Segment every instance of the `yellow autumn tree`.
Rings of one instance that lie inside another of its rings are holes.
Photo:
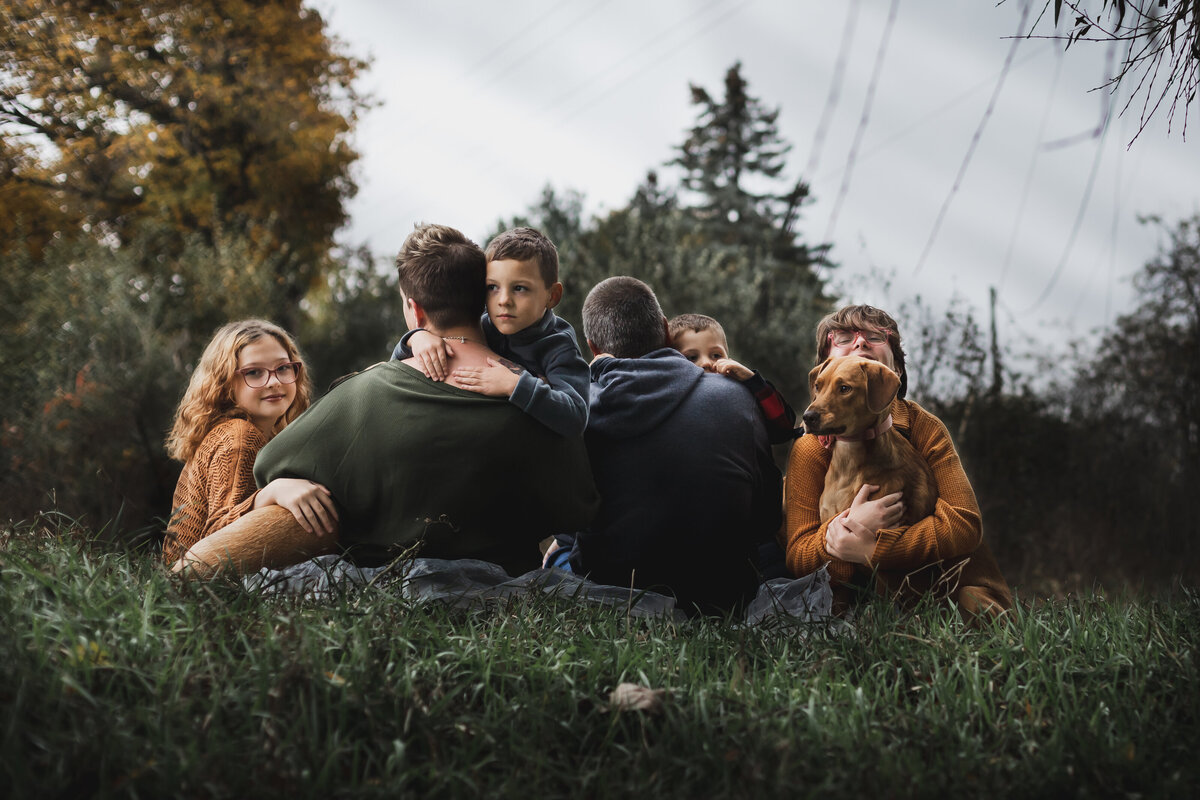
[[[8,144],[8,169],[0,178],[0,210],[39,191],[57,216],[115,245],[133,239],[148,222],[154,227],[157,254],[176,252],[189,235],[244,234],[269,260],[281,302],[292,305],[325,270],[333,234],[346,221],[345,202],[356,190],[349,170],[357,155],[347,138],[366,103],[352,85],[364,62],[343,53],[318,12],[293,0],[0,0],[0,135]]]

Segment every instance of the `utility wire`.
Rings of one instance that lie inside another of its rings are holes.
[[[512,72],[517,67],[543,52],[539,45],[525,47],[525,52],[499,70],[492,73],[481,83],[475,88],[481,88],[489,85]],[[546,38],[543,42],[555,40],[572,30],[585,20],[593,15],[613,0],[600,0],[575,17],[569,22]],[[547,14],[543,18],[551,16]]]
[[[518,32],[504,37],[499,45],[491,50],[471,65],[459,76],[458,81],[462,82],[473,75],[506,50],[526,42],[533,31],[562,11],[570,7],[569,3],[557,3],[551,11],[540,15]]]
[[[558,120],[558,124],[562,124],[572,119],[581,113],[594,107],[596,103],[604,99],[633,80],[677,53],[691,43],[699,36],[715,27],[729,17],[757,0],[743,0],[740,3],[730,8],[701,27],[693,31],[671,49],[667,50],[608,88],[586,100]],[[685,18],[681,24],[675,25],[654,37],[645,44],[638,48],[639,52],[650,52],[657,44],[712,7],[720,4],[726,0],[715,0]],[[580,85],[564,93],[549,103],[543,111],[547,111],[554,106],[567,99],[577,97],[580,89],[614,71],[616,67],[625,64],[624,57],[617,59],[613,64],[586,79]]]
[[[858,156],[857,163],[861,164],[889,147],[897,141],[901,140],[972,98],[982,88],[992,85],[999,75],[997,72],[995,76],[990,75],[970,86],[941,105],[923,114],[913,122],[896,130],[885,138],[862,150]],[[1019,67],[1037,57],[1038,53],[1030,51],[1014,62],[1014,67]],[[840,170],[835,168],[820,176],[820,180],[826,180],[839,174]]]
[[[1020,37],[1014,37],[999,77],[983,116],[973,135],[954,182],[939,211],[927,241],[913,271],[914,276],[920,272],[933,247],[952,202],[962,182],[989,120],[992,115],[1021,41]],[[1018,25],[1018,32],[1023,31],[1030,9],[1028,1],[1023,7],[1021,19]]]
[[[1053,79],[1039,125],[1031,158],[1026,173],[1021,197],[1011,231],[997,286],[997,291],[1003,288],[1012,260],[1018,235],[1023,221],[1025,210],[1032,186],[1041,147],[1051,110],[1054,106],[1054,100],[1064,59],[1062,50],[1055,45],[1050,44],[1056,59]]]
[[[557,124],[562,124],[586,110],[593,108],[595,104],[694,41],[697,37],[757,0],[743,0],[718,16],[689,33],[674,47],[601,92],[588,97],[578,107],[559,118]],[[622,54],[615,57],[609,66],[594,73],[571,89],[546,103],[536,114],[547,113],[566,99],[577,97],[591,85],[595,85],[601,78],[627,62],[626,56]],[[714,0],[685,16],[681,21],[671,23],[666,29],[652,37],[637,48],[638,52],[651,52],[658,43],[688,26],[694,20],[702,16],[711,8],[727,1]],[[479,140],[460,154],[460,159],[466,159],[483,150],[489,142]],[[502,159],[497,157],[477,170],[475,174],[486,175],[500,165]],[[418,203],[399,217],[405,219],[417,214],[422,206]],[[390,223],[377,228],[367,235],[368,240],[380,232],[391,227]],[[397,197],[406,192],[402,190],[391,197]],[[383,203],[393,198],[386,198]]]
[[[862,112],[848,156],[839,191],[836,197],[822,242],[832,242],[833,236],[841,209],[847,195],[856,159],[869,119],[875,94],[891,35],[898,12],[899,0],[892,0],[889,13],[876,55],[875,61]],[[820,278],[821,265],[814,273]]]
[[[1111,126],[1111,103],[1105,102],[1104,107],[1105,113],[1089,175],[1072,228],[1060,259],[1046,286],[1037,300],[1027,309],[1026,313],[1036,310],[1048,297],[1058,280],[1072,251],[1083,222],[1104,152],[1104,144]],[[1115,43],[1109,49],[1109,63],[1110,69],[1106,72],[1110,75],[1115,47]]]
[[[804,173],[810,180],[815,176],[819,163],[821,153],[831,120],[838,104],[849,55],[853,43],[854,33],[861,4],[859,0],[853,0],[847,11],[838,55],[835,64],[829,90],[814,137],[812,148]]]

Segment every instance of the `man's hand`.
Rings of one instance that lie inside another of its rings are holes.
[[[454,386],[494,397],[510,397],[517,384],[522,370],[515,365],[507,365],[489,357],[487,361],[489,367],[458,367],[451,373],[449,382]]]
[[[712,364],[711,371],[734,379],[738,381],[745,381],[753,376],[753,371],[735,360],[728,358],[721,358]]]
[[[424,330],[415,332],[409,339],[408,344],[423,372],[433,381],[444,381],[446,377],[447,360],[455,355],[449,344],[439,336]]]

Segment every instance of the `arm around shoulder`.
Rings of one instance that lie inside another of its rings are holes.
[[[522,374],[509,400],[555,432],[568,437],[582,435],[588,420],[588,405],[590,393],[590,374],[588,364],[583,360],[568,322],[554,318],[566,328],[555,330],[538,343],[538,365],[544,373],[545,382],[528,372]]]

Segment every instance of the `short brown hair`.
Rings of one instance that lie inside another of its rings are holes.
[[[399,286],[404,295],[420,304],[434,325],[441,328],[474,323],[481,317],[485,306],[486,278],[486,259],[480,247],[456,229],[443,225],[419,224],[407,237],[396,259]]]
[[[904,399],[907,389],[907,373],[905,367],[905,356],[901,344],[901,337],[896,321],[887,313],[877,308],[867,305],[851,305],[846,306],[822,319],[816,328],[817,363],[822,362],[829,354],[831,347],[829,336],[832,332],[840,330],[885,330],[889,332],[888,339],[897,371],[901,381],[897,396]]]
[[[638,358],[652,351],[666,346],[663,314],[659,303],[652,289],[642,281],[628,276],[616,276],[604,280],[591,289],[584,302],[582,315],[585,338],[598,350],[619,358]]]
[[[718,321],[711,317],[703,314],[688,313],[676,316],[668,321],[668,334],[673,342],[679,333],[686,331],[697,332],[708,330],[713,330],[728,344],[728,340],[723,328]]]
[[[546,288],[558,282],[559,264],[557,249],[551,240],[539,231],[530,227],[518,227],[499,234],[490,241],[486,249],[486,262],[500,260],[535,261]]]

